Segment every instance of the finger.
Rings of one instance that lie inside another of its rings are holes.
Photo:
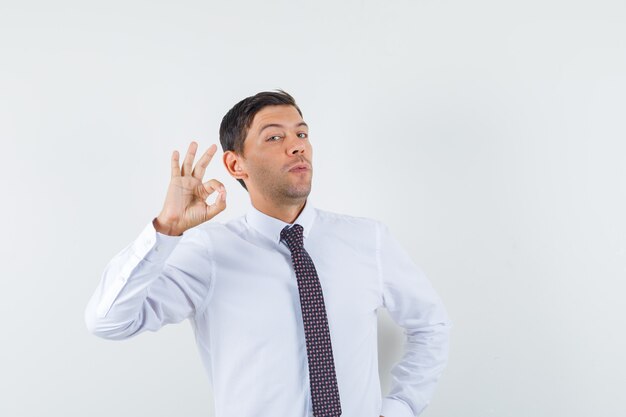
[[[180,176],[180,172],[179,157],[178,151],[174,150],[172,154],[171,159],[171,174],[172,178],[175,177]]]
[[[198,144],[194,141],[192,141],[189,146],[185,159],[183,163],[183,167],[181,173],[183,176],[191,174],[193,161],[195,157],[195,153],[197,149]]]
[[[226,192],[225,188],[218,188],[219,194],[215,201],[211,204],[207,205],[207,218],[211,218],[213,217],[226,208]]]
[[[214,179],[211,179],[206,182],[202,184],[204,189],[205,190],[207,194],[205,198],[205,200],[209,196],[215,191],[220,191],[225,192],[225,188],[222,183]]]
[[[192,176],[196,178],[201,181],[205,173],[206,169],[212,158],[215,154],[217,150],[217,144],[212,144],[197,162],[192,172]]]

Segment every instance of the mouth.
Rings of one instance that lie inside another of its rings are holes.
[[[306,164],[304,164],[300,163],[302,164],[297,164],[290,169],[289,168],[289,172],[297,172],[295,173],[301,172],[305,172],[310,170],[310,166]]]

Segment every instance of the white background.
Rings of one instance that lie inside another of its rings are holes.
[[[623,1],[281,1],[99,1],[0,2],[0,15],[1,263],[0,294],[0,416],[212,416],[212,398],[188,322],[124,341],[105,341],[87,333],[82,314],[108,260],[134,239],[161,208],[169,180],[171,151],[185,153],[190,140],[199,141],[200,151],[217,142],[220,119],[235,102],[260,91],[283,88],[295,97],[310,127],[314,167],[312,197],[321,209],[383,220],[429,276],[454,321],[449,364],[425,417],[624,416],[625,360],[626,201],[625,197],[626,5]],[[248,194],[223,168],[221,145],[205,176],[225,182],[229,207],[214,220],[224,222],[248,210]],[[401,356],[403,335],[383,311],[380,322],[381,381],[387,394],[390,367]]]

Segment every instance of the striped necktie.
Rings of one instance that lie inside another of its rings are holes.
[[[303,245],[303,226],[294,223],[293,227],[286,226],[281,232],[280,236],[290,250],[297,280],[306,342],[313,413],[315,417],[337,417],[341,415],[341,408],[328,323],[321,285],[313,262]]]

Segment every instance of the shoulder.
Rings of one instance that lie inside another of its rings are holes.
[[[245,216],[241,215],[224,222],[214,220],[210,220],[200,224],[184,233],[190,233],[195,236],[207,239],[222,235],[236,233],[239,231],[243,231],[245,227]]]
[[[375,230],[382,225],[382,222],[376,219],[370,217],[353,215],[316,208],[316,222],[331,226]]]

